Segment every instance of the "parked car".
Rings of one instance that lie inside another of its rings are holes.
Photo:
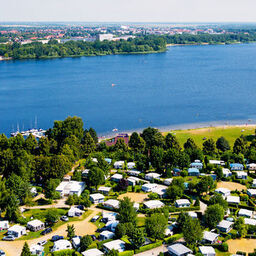
[[[0,249],[0,256],[6,256],[6,255],[4,251]]]
[[[15,239],[15,237],[11,235],[8,235],[2,238],[4,239],[2,240],[7,241],[14,241]]]
[[[60,219],[63,221],[68,221],[70,219],[66,216],[62,216]]]
[[[82,205],[78,205],[77,208],[81,210],[84,210],[85,207]]]
[[[65,238],[63,236],[55,235],[51,238],[52,243],[53,242],[58,241],[58,240],[63,239]]]
[[[38,242],[38,245],[43,246],[47,243],[47,240],[43,240],[43,241]]]
[[[52,232],[52,228],[47,228],[41,232],[41,235],[45,235],[51,232]]]
[[[101,216],[98,215],[94,216],[91,220],[91,222],[96,222],[99,218]]]

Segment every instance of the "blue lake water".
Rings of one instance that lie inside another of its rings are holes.
[[[40,60],[6,61],[0,62],[0,131],[8,134],[18,126],[27,129],[33,127],[35,116],[38,120],[38,127],[45,128],[51,127],[54,120],[63,120],[69,115],[76,115],[82,117],[86,127],[94,127],[99,134],[105,134],[117,127],[120,131],[137,129],[149,126],[159,127],[166,126],[174,127],[181,124],[208,123],[227,120],[232,121],[252,119],[252,123],[256,118],[256,44],[245,44],[241,45],[189,46],[170,47],[168,51],[164,53],[144,55],[124,55]]]

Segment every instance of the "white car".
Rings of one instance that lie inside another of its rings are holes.
[[[8,241],[14,241],[15,239],[15,237],[11,235],[8,235],[2,238],[4,239],[1,240]]]
[[[68,221],[70,219],[66,216],[62,216],[60,219],[63,221]]]
[[[6,255],[4,251],[0,249],[0,256],[6,256]]]
[[[43,241],[38,242],[38,245],[43,246],[47,243],[47,240],[43,240]]]

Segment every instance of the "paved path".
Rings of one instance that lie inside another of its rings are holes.
[[[158,247],[144,252],[137,254],[134,255],[139,256],[158,256],[160,252],[164,252],[164,253],[168,251],[167,248],[167,246],[166,245],[162,245]]]
[[[201,211],[203,215],[204,214],[207,208],[207,204],[206,204],[201,201],[200,202],[200,213]]]
[[[84,220],[80,221],[69,222],[68,224],[74,224],[75,228],[75,231],[76,235],[80,235],[82,236],[88,234],[90,235],[95,233],[95,232],[97,228],[95,225],[90,222],[90,219],[97,214],[103,210],[97,209],[95,208],[91,214],[86,218]],[[17,240],[15,241],[0,241],[0,249],[4,250],[6,252],[7,256],[19,256],[21,253],[25,240]],[[54,235],[61,235],[65,237],[67,235],[66,228],[67,230],[67,225],[62,225],[52,232],[46,235],[39,238],[34,239],[30,240],[26,240],[29,246],[43,240],[49,240]]]

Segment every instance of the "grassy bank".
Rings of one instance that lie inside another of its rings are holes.
[[[176,130],[172,132],[177,138],[181,145],[185,143],[188,138],[192,138],[199,147],[202,147],[203,141],[204,143],[204,138],[208,138],[207,139],[211,138],[216,141],[218,138],[222,136],[226,138],[229,142],[232,147],[234,143],[234,142],[238,137],[242,135],[247,136],[248,139],[251,140],[255,137],[254,135],[255,133],[256,125],[244,126],[240,125],[242,126],[226,126],[214,127],[202,128],[194,129],[180,130]],[[167,135],[167,131],[162,134]]]

